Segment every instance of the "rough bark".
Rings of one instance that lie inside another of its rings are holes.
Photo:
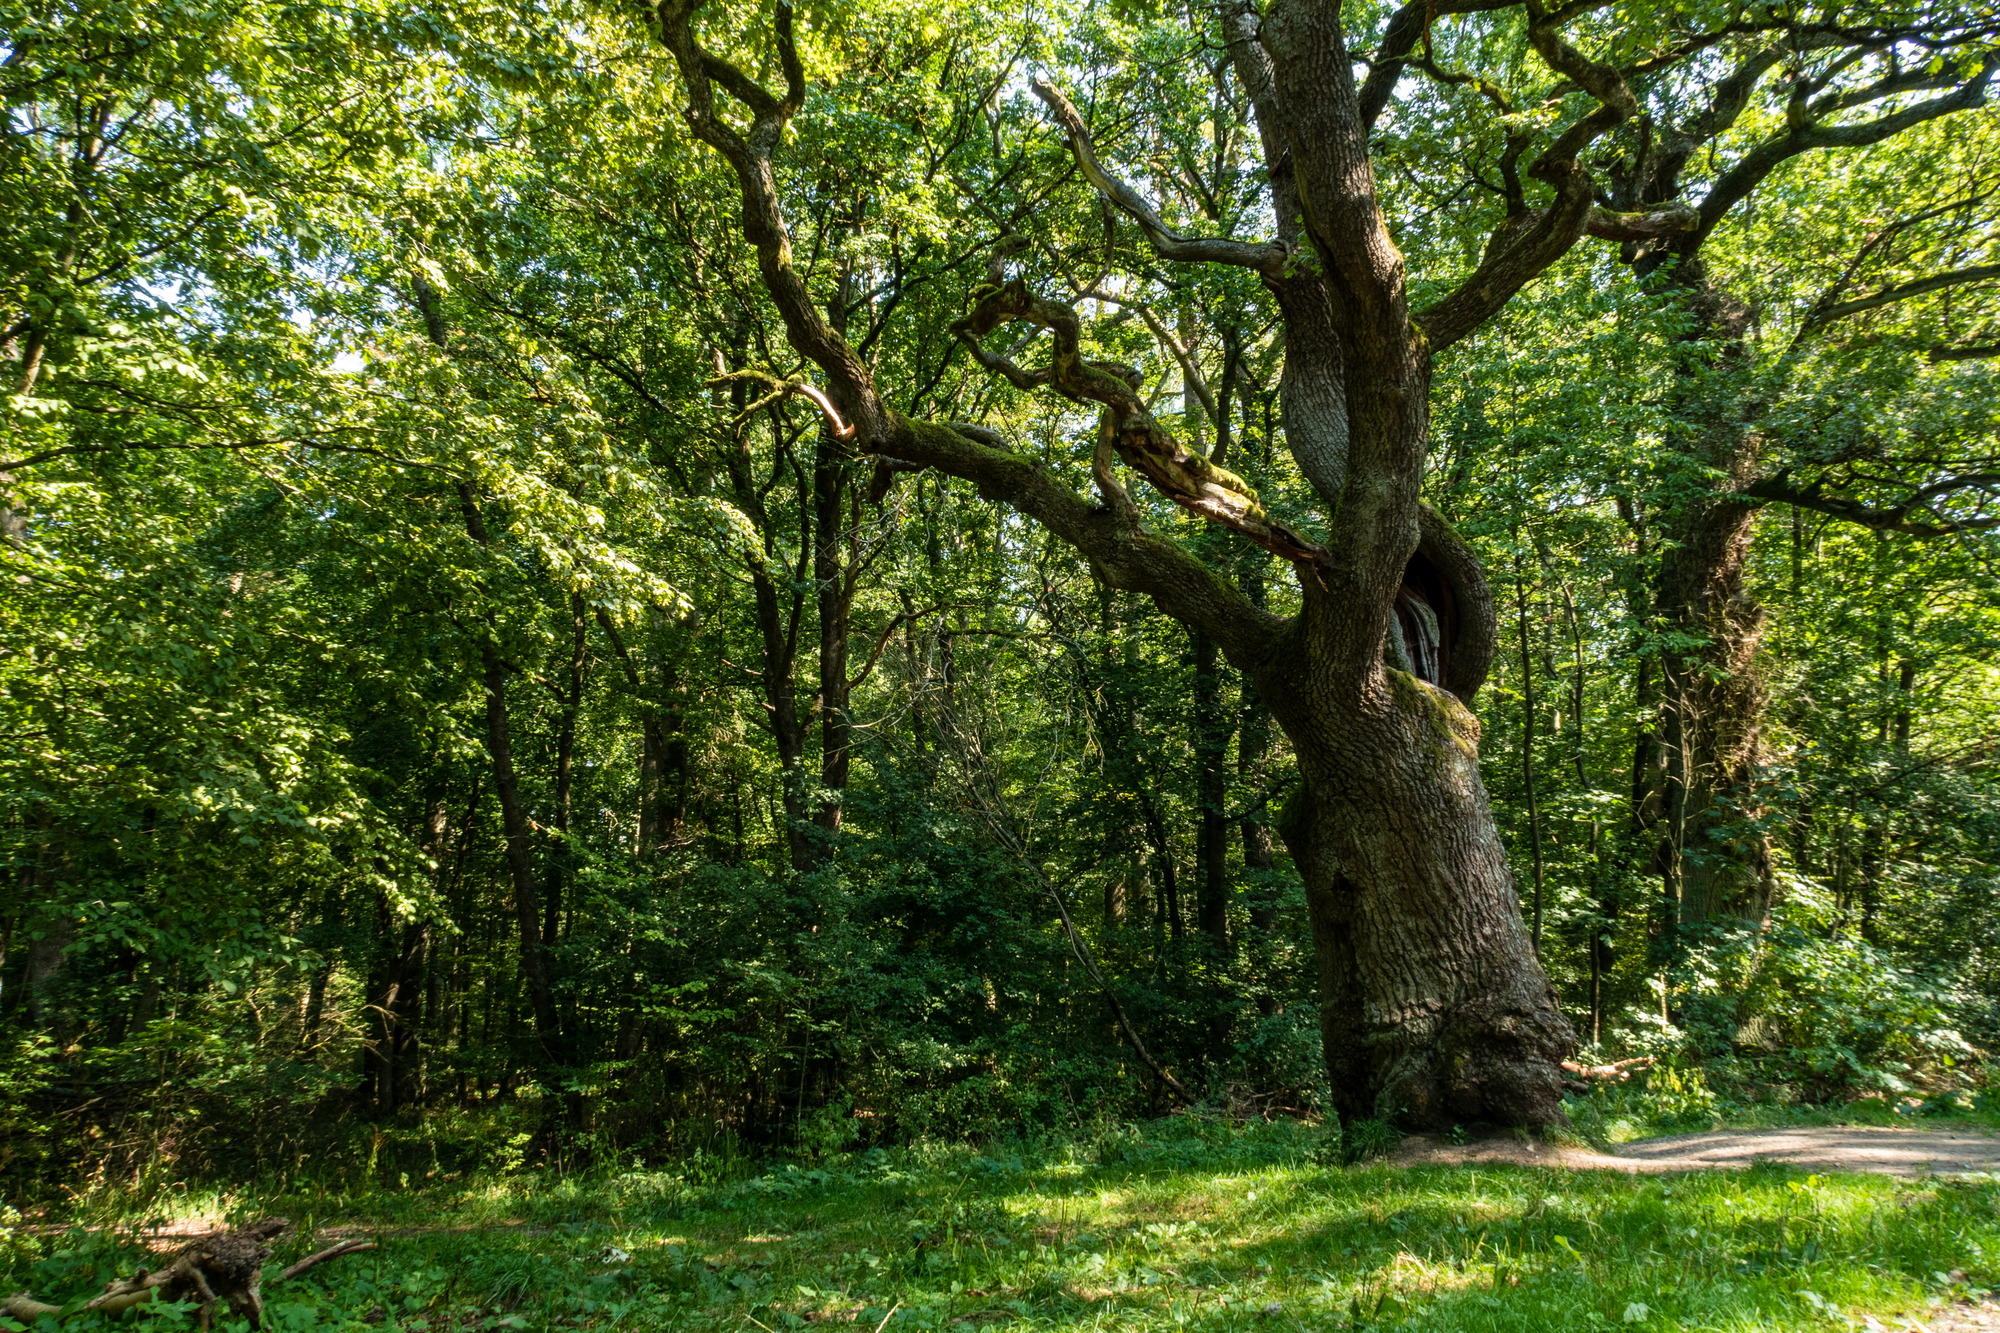
[[[1700,637],[1697,649],[1663,654],[1664,701],[1661,734],[1667,757],[1667,841],[1665,863],[1669,896],[1677,898],[1679,926],[1731,918],[1760,923],[1767,917],[1776,895],[1769,840],[1759,821],[1763,812],[1756,792],[1761,753],[1764,694],[1755,659],[1761,647],[1764,614],[1744,590],[1744,572],[1756,509],[1714,501],[1680,525],[1679,542],[1662,560],[1657,604],[1665,621],[1685,634]]]
[[[1324,658],[1304,633],[1298,646],[1310,659],[1304,679],[1266,685],[1274,711],[1298,750],[1304,782],[1288,801],[1278,825],[1305,879],[1320,969],[1322,1034],[1337,1107],[1344,1116],[1377,1116],[1428,1125],[1471,1120],[1542,1124],[1561,1119],[1560,1090],[1547,1071],[1570,1053],[1575,1041],[1537,962],[1477,770],[1478,723],[1460,700],[1401,671],[1384,670],[1355,698],[1326,691]],[[1324,599],[1308,594],[1308,623]]]

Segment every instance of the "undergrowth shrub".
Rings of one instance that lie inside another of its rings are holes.
[[[1377,1119],[1352,1120],[1342,1127],[1341,1154],[1343,1162],[1354,1163],[1387,1156],[1401,1145],[1404,1135],[1388,1121]]]
[[[1721,1108],[1721,1100],[1709,1086],[1700,1068],[1661,1064],[1650,1070],[1634,1100],[1641,1115],[1658,1124],[1674,1126],[1711,1123]]]

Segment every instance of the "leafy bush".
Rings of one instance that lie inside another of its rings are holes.
[[[54,1077],[54,1045],[44,1034],[31,1035],[0,1038],[0,1169],[25,1152],[38,1156],[45,1150],[47,1126],[34,1107],[35,1096]]]
[[[1697,1068],[1660,1064],[1648,1072],[1643,1089],[1635,1099],[1639,1112],[1646,1118],[1663,1125],[1691,1125],[1711,1123],[1721,1108],[1721,1100],[1709,1086],[1701,1070]]]
[[[1745,1013],[1760,1019],[1775,1050],[1757,1060],[1764,1071],[1801,1084],[1822,1098],[1841,1092],[1870,1089],[1902,1093],[1945,1077],[1973,1054],[1958,1030],[1953,1013],[1961,999],[1952,983],[1898,966],[1886,953],[1856,938],[1823,939],[1795,930],[1781,931],[1743,997]]]
[[[1711,1081],[1740,1088],[1749,1101],[1772,1095],[1812,1103],[1844,1101],[1867,1091],[1903,1096],[1921,1088],[1939,1091],[1962,1084],[1974,1051],[1958,1029],[1956,1017],[1965,1000],[1951,976],[1917,971],[1866,941],[1813,928],[1802,910],[1781,908],[1771,928],[1706,925],[1670,974],[1681,1030],[1668,1030],[1656,1049],[1673,1058],[1688,1057],[1703,1065]],[[1690,1095],[1655,1079],[1668,1107]],[[1696,1118],[1713,1112],[1689,1102],[1684,1113]]]

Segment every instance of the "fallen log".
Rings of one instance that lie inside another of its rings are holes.
[[[155,1300],[194,1302],[199,1308],[200,1329],[211,1329],[215,1307],[226,1302],[230,1311],[247,1319],[252,1329],[262,1329],[262,1268],[273,1252],[269,1243],[290,1229],[290,1221],[273,1216],[230,1231],[218,1231],[194,1240],[166,1257],[159,1269],[140,1267],[132,1277],[107,1282],[102,1294],[71,1308],[39,1302],[23,1291],[0,1302],[0,1313],[29,1323],[46,1314],[62,1318],[87,1312],[113,1313]],[[277,1280],[290,1279],[328,1260],[377,1247],[371,1242],[347,1239],[287,1267]]]

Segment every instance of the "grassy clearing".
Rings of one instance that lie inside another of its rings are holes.
[[[550,1180],[525,1175],[481,1184],[343,1195],[321,1190],[213,1201],[237,1218],[281,1210],[305,1225],[281,1260],[337,1228],[379,1231],[384,1244],[270,1293],[278,1333],[385,1323],[412,1330],[571,1327],[695,1330],[791,1329],[826,1321],[899,1329],[1505,1330],[1839,1328],[1861,1311],[1886,1315],[1990,1285],[2000,1272],[2000,1182],[1809,1176],[1780,1169],[1655,1178],[1508,1168],[1408,1169],[1328,1164],[1321,1135],[1292,1126],[1232,1126],[1180,1121],[1040,1150],[874,1152],[707,1184],[670,1171]],[[138,1251],[101,1231],[88,1240],[13,1240],[4,1283],[54,1299],[87,1295]],[[188,1314],[164,1310],[139,1322],[185,1323]]]

